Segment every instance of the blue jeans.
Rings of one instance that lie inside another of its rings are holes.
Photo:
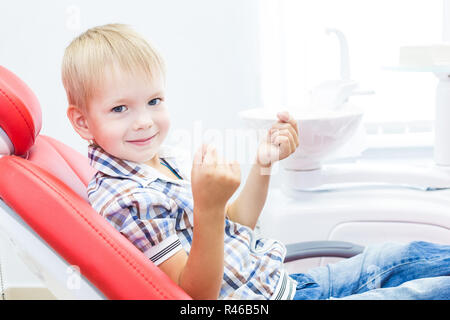
[[[326,266],[313,268],[304,273],[289,275],[298,282],[294,299],[298,300],[311,299],[330,299],[334,298],[347,299],[428,299],[450,299],[450,245],[444,245],[425,242],[413,242],[408,244],[390,243],[385,243],[366,247],[362,254]]]

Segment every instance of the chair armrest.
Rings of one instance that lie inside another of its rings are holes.
[[[284,262],[288,262],[297,260],[301,259],[317,257],[337,257],[348,258],[356,255],[360,253],[364,250],[364,247],[359,245],[348,242],[340,241],[310,241],[308,242],[302,242],[290,244],[286,244],[287,253]]]

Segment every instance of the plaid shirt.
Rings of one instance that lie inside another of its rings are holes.
[[[190,171],[189,166],[181,167],[183,154],[176,155],[177,150],[166,146],[162,147],[159,154],[183,179],[171,179],[148,165],[115,158],[98,146],[89,145],[88,155],[92,165],[98,171],[89,183],[87,191],[89,200],[94,209],[106,219],[154,263],[158,265],[169,258],[179,250],[184,249],[189,255],[193,236],[193,200],[189,176],[185,174]],[[283,244],[274,240],[258,237],[251,228],[226,219],[225,224],[224,249],[224,273],[219,299],[292,299],[295,292],[296,283],[282,267],[286,249]]]

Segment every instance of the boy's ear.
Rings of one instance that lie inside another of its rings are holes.
[[[69,105],[69,106],[67,110],[67,116],[69,119],[73,127],[80,136],[85,140],[89,141],[94,140],[94,138],[90,131],[85,113],[76,106],[74,105]]]

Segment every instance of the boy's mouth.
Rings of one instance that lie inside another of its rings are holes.
[[[156,133],[156,134],[148,138],[141,139],[137,140],[129,140],[126,142],[132,143],[138,145],[145,145],[151,142],[153,139],[158,133]]]

